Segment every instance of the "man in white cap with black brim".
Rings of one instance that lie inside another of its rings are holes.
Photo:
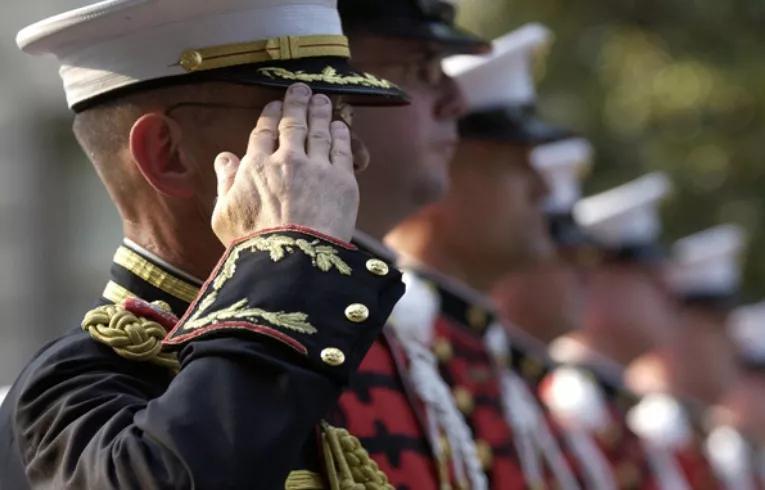
[[[545,260],[522,265],[511,270],[493,286],[492,295],[502,316],[540,341],[547,343],[576,328],[580,321],[581,303],[581,289],[577,279],[577,268],[590,249],[589,241],[573,218],[573,207],[581,197],[581,186],[592,165],[593,149],[588,140],[576,137],[540,145],[531,152],[531,163],[544,179],[549,191],[543,206],[551,237],[557,252]]]
[[[213,2],[111,0],[55,16],[24,29],[17,38],[21,49],[32,54],[53,54],[58,60],[69,106],[76,112],[74,132],[108,189],[122,217],[126,240],[116,253],[111,275],[98,307],[85,315],[81,325],[42,349],[23,370],[0,409],[0,487],[6,490],[33,488],[80,489],[213,488],[324,488],[326,484],[391,486],[350,434],[321,422],[372,344],[403,290],[399,274],[390,264],[351,245],[359,194],[353,171],[367,162],[352,155],[348,103],[402,104],[406,97],[394,84],[349,66],[350,53],[334,0],[230,0]]]
[[[570,137],[569,132],[543,122],[535,115],[536,96],[534,65],[553,39],[550,30],[538,24],[528,24],[493,41],[494,51],[488,56],[458,56],[445,59],[444,70],[454,76],[466,99],[470,112],[460,120],[460,145],[451,168],[452,186],[444,199],[406,221],[387,238],[407,264],[407,293],[392,314],[394,324],[403,305],[418,301],[432,305],[429,323],[420,327],[420,341],[429,346],[438,361],[438,367],[454,393],[458,406],[469,422],[494,486],[501,489],[515,486],[575,488],[579,485],[544,416],[543,409],[530,386],[544,369],[544,348],[531,340],[513,342],[513,352],[488,294],[492,285],[508,268],[544,257],[552,251],[541,206],[547,190],[542,177],[532,168],[528,155],[535,146]]]
[[[574,208],[574,216],[591,241],[598,254],[598,262],[587,269],[587,277],[582,328],[551,343],[551,355],[559,362],[589,365],[605,375],[620,379],[622,367],[651,347],[653,329],[666,329],[672,320],[671,312],[672,298],[665,294],[660,286],[661,274],[661,261],[659,204],[668,196],[670,185],[666,175],[653,173],[597,195],[581,199]]]

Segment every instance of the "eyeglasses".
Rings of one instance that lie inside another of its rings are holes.
[[[184,101],[173,104],[167,107],[163,112],[166,116],[170,116],[172,112],[185,107],[192,107],[214,109],[226,109],[233,110],[248,111],[259,117],[264,107],[265,106],[244,106],[233,104],[210,102],[206,102]],[[333,113],[332,120],[344,121],[351,128],[353,119],[353,107],[342,99],[342,97],[338,97],[333,102]]]

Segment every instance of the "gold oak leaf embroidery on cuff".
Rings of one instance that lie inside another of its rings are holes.
[[[184,326],[184,330],[193,330],[216,323],[232,321],[245,321],[256,324],[259,320],[264,320],[273,325],[282,328],[310,335],[317,333],[317,329],[307,321],[309,315],[299,312],[292,313],[282,312],[270,312],[257,308],[247,308],[247,299],[243,299],[228,307],[203,316],[204,310],[200,309]],[[216,293],[211,293],[212,300],[209,304],[214,303]]]
[[[201,300],[195,312],[183,326],[183,331],[195,330],[212,324],[235,321],[245,321],[253,323],[264,320],[274,326],[310,335],[317,333],[317,329],[308,321],[308,315],[301,312],[271,312],[258,308],[249,308],[247,299],[240,300],[228,307],[205,314],[217,299],[218,293],[235,274],[238,260],[242,252],[267,252],[272,262],[279,262],[287,256],[298,251],[310,258],[313,266],[324,272],[328,272],[335,269],[342,275],[351,275],[352,269],[338,254],[337,250],[332,246],[323,244],[318,240],[309,241],[301,238],[294,238],[283,235],[272,235],[265,237],[261,236],[250,239],[236,246],[230,253],[213,282],[213,290]]]
[[[259,236],[246,241],[236,246],[230,254],[214,283],[215,291],[219,290],[234,274],[236,270],[236,264],[240,255],[243,251],[248,250],[253,253],[258,252],[268,252],[273,262],[278,262],[298,250],[311,258],[313,266],[324,272],[330,272],[333,268],[343,275],[351,275],[352,271],[351,267],[338,255],[338,251],[330,245],[321,245],[319,240],[310,241],[303,239],[297,239],[283,235],[272,235],[265,237]]]

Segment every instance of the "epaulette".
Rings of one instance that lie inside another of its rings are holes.
[[[92,339],[112,348],[117,355],[131,361],[151,363],[177,371],[180,367],[176,354],[162,351],[162,341],[178,320],[171,312],[170,306],[160,300],[151,303],[135,298],[128,298],[121,304],[106,305],[95,308],[86,314],[81,324],[82,330],[90,335]]]

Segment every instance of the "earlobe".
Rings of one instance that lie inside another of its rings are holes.
[[[194,170],[182,156],[179,150],[182,134],[180,126],[172,119],[161,113],[148,113],[140,117],[133,125],[130,135],[130,150],[132,158],[141,173],[148,183],[158,192],[168,196],[180,198],[189,198],[194,196]]]

